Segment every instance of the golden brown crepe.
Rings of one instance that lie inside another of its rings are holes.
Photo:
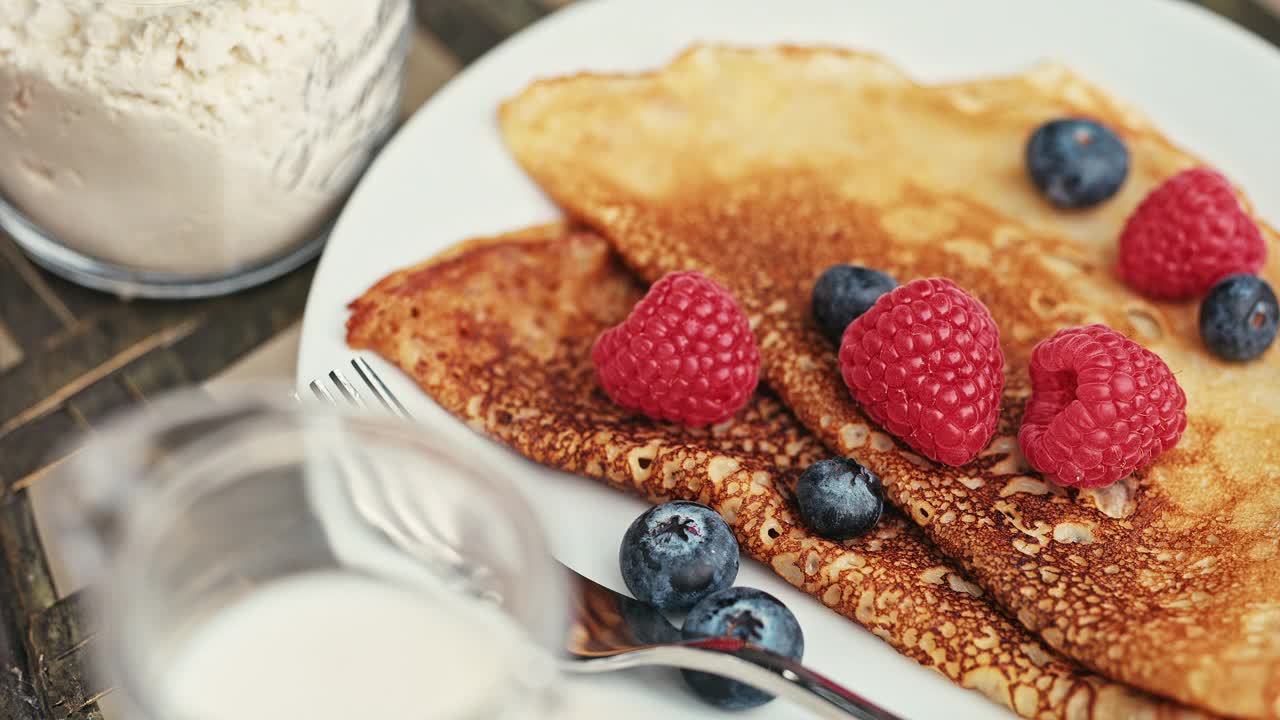
[[[1191,718],[1200,714],[1105,680],[1059,658],[996,609],[928,543],[914,525],[891,509],[872,535],[840,544],[814,537],[798,524],[789,501],[789,486],[801,469],[827,453],[773,396],[764,391],[735,419],[712,428],[691,429],[646,419],[616,407],[596,385],[589,349],[599,331],[622,320],[643,292],[598,236],[550,227],[468,243],[426,263],[388,276],[352,305],[348,339],[352,347],[373,349],[412,375],[430,396],[469,424],[543,464],[597,478],[651,500],[690,499],[710,504],[731,523],[745,552],[919,662],[1029,718]]]
[[[803,422],[830,446],[870,466],[886,480],[891,498],[1008,611],[1051,646],[1110,677],[1224,714],[1280,718],[1280,353],[1246,365],[1226,365],[1203,351],[1195,326],[1196,306],[1147,303],[1117,282],[1112,271],[1115,238],[1131,207],[1170,171],[1196,163],[1140,118],[1062,68],[1046,67],[1026,76],[937,88],[919,86],[880,58],[840,50],[781,48],[753,50],[707,47],[691,50],[660,72],[628,76],[579,76],[536,83],[502,109],[501,124],[510,149],[538,183],[572,215],[601,231],[640,275],[651,282],[671,270],[699,269],[729,287],[750,314],[762,344],[763,376]],[[910,452],[864,418],[841,381],[833,349],[815,330],[809,306],[810,285],[824,268],[843,261],[882,269],[902,280],[946,275],[984,300],[999,324],[1008,365],[1002,424],[990,448],[966,468],[940,468]],[[1103,491],[1063,492],[1028,471],[1014,440],[1028,389],[1027,359],[1033,345],[1061,327],[1104,321],[1163,356],[1187,392],[1190,425],[1180,444],[1150,468]],[[1030,131],[1049,118],[1076,113],[1093,114],[1119,131],[1133,152],[1134,170],[1122,194],[1095,211],[1064,214],[1036,197],[1018,159]],[[1274,285],[1280,278],[1275,232],[1264,230],[1272,252],[1265,274]],[[896,607],[898,597],[877,595],[876,606]]]

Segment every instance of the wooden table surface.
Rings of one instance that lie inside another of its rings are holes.
[[[207,382],[260,346],[275,340],[275,354],[291,352],[295,325],[301,315],[315,266],[314,262],[267,285],[230,297],[196,302],[126,302],[75,286],[36,269],[9,239],[0,234],[0,717],[14,720],[102,718],[97,701],[109,690],[92,683],[81,671],[95,629],[85,626],[80,594],[60,597],[40,543],[30,501],[31,490],[56,460],[55,449],[71,432],[90,428],[108,412],[146,402],[149,397],[173,388]],[[417,0],[420,31],[412,54],[407,106],[414,109],[460,69],[514,32],[564,4],[566,0]],[[1280,44],[1280,21],[1264,7],[1280,9],[1280,0],[1204,0],[1200,2]]]

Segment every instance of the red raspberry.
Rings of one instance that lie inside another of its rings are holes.
[[[999,344],[998,330],[987,308],[948,279],[934,278],[913,281],[882,296],[870,310],[850,323],[843,336],[838,360],[845,383],[869,417],[922,454],[941,463],[956,466],[968,463],[986,446],[995,432],[1004,382],[1004,356]]]
[[[1181,300],[1203,295],[1222,278],[1235,273],[1256,274],[1266,260],[1266,245],[1257,225],[1241,206],[1234,189],[1224,176],[1208,168],[1193,168],[1175,175],[1151,192],[1129,218],[1119,240],[1119,272],[1123,280],[1139,292],[1156,299]]]
[[[719,284],[696,272],[677,272],[666,275],[654,284],[623,323],[603,333],[593,346],[592,357],[600,384],[616,404],[656,419],[674,421],[693,426],[715,423],[728,419],[748,402],[757,386],[760,364],[759,352],[748,319],[731,294]]]
[[[1020,448],[1031,466],[1059,485],[1090,488],[1106,486],[1151,463],[1158,455],[1175,446],[1186,427],[1186,396],[1162,358],[1103,324],[1065,329],[1036,345],[1031,358],[1032,395],[1028,399],[1019,438]]]

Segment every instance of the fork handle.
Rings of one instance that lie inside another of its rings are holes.
[[[732,639],[710,639],[640,649],[613,656],[570,661],[566,668],[575,673],[596,673],[645,666],[668,666],[711,673],[739,681],[791,701],[828,720],[904,720],[833,681],[805,667],[799,662]]]

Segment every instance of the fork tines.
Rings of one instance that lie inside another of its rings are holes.
[[[362,356],[351,359],[350,364],[360,382],[359,386],[351,382],[341,370],[330,371],[324,378],[311,382],[309,387],[317,399],[332,405],[345,404],[363,409],[372,409],[370,404],[366,399],[366,395],[374,399],[388,413],[407,419],[411,416],[368,362]]]

